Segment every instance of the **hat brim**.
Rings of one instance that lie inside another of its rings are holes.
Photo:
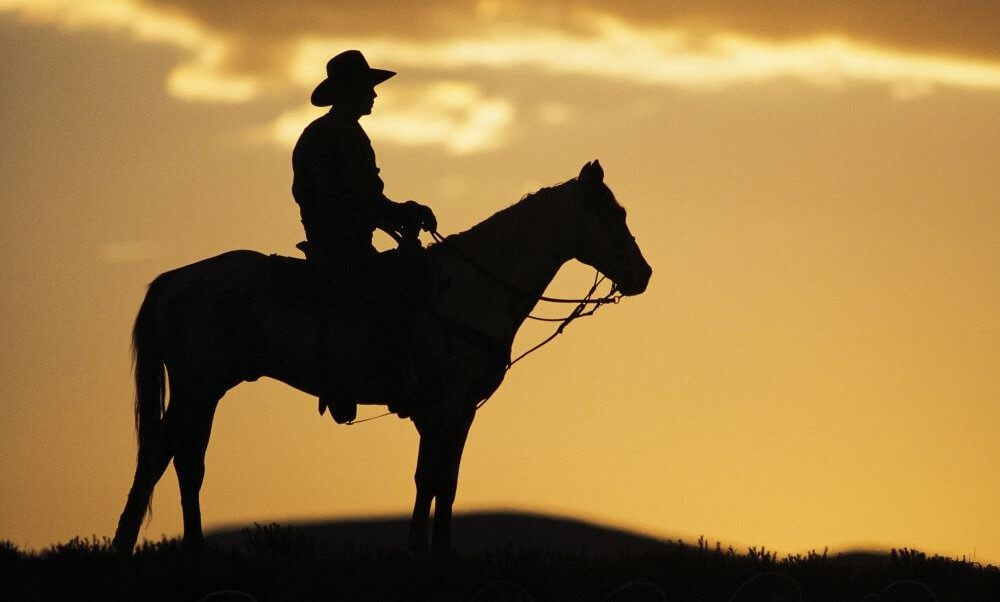
[[[315,88],[311,95],[311,103],[315,106],[322,107],[334,105],[335,90],[346,85],[352,85],[349,83],[339,82],[326,78]],[[369,69],[368,78],[371,85],[374,86],[379,84],[396,75],[396,72],[382,69]]]

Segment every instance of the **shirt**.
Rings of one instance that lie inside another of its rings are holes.
[[[372,237],[375,227],[392,224],[393,209],[399,206],[385,197],[384,188],[370,140],[356,120],[340,118],[332,111],[308,124],[294,148],[292,159],[293,169],[292,194],[299,205],[303,224],[310,244],[350,254],[372,251]]]

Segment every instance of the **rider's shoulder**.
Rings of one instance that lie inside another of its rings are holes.
[[[310,122],[304,129],[303,133],[318,133],[324,130],[328,130],[339,127],[336,121],[332,116],[331,113],[325,113]]]
[[[328,113],[315,119],[304,128],[296,144],[296,149],[302,152],[308,149],[316,149],[326,147],[332,142],[339,139],[345,138],[346,134],[340,124],[335,120]]]

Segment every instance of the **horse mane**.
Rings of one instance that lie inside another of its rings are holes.
[[[534,192],[526,194],[513,204],[499,210],[489,217],[482,221],[461,232],[448,236],[449,239],[461,240],[467,238],[474,233],[488,232],[506,226],[510,222],[524,220],[534,210],[547,203],[557,194],[564,193],[567,186],[576,180],[572,179],[551,186],[543,187]],[[439,243],[434,243],[428,247],[432,247]]]
[[[543,187],[532,193],[525,194],[520,200],[498,211],[488,218],[464,231],[448,236],[447,238],[460,241],[482,234],[488,235],[494,231],[509,227],[512,222],[516,224],[520,221],[529,220],[534,211],[550,202],[552,198],[565,193],[571,185],[579,181],[575,178],[551,186]],[[599,211],[619,211],[624,212],[624,208],[617,200],[613,192],[606,186],[601,184],[607,195],[603,195],[604,206],[597,205]],[[588,198],[597,199],[600,195],[588,195]],[[438,244],[434,242],[429,248]]]

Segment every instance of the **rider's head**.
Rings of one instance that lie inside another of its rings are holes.
[[[396,72],[371,68],[359,50],[348,50],[333,57],[327,64],[327,78],[322,81],[312,93],[311,102],[316,106],[334,106],[337,113],[351,116],[356,118],[370,113],[376,96],[374,86],[392,77]]]
[[[377,95],[372,85],[359,85],[352,87],[345,87],[335,92],[331,97],[332,105],[339,114],[350,117],[359,117],[370,114]]]

